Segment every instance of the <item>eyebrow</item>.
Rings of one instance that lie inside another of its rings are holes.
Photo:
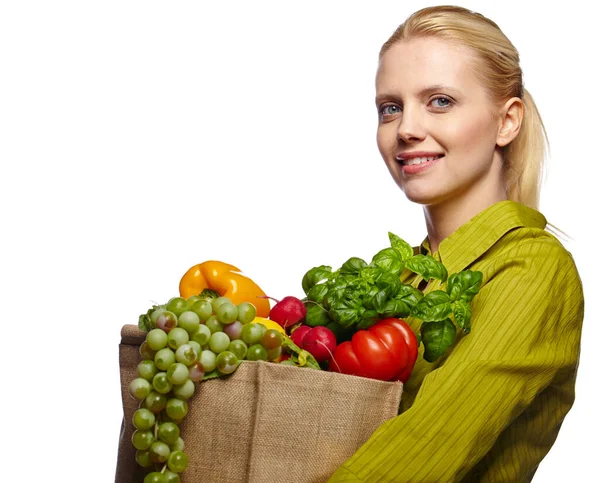
[[[443,90],[456,92],[456,89],[455,89],[449,85],[445,84],[436,84],[424,88],[418,92],[418,97],[438,91]],[[384,99],[393,98],[397,97],[397,95],[384,93],[376,96],[375,101],[377,105]]]

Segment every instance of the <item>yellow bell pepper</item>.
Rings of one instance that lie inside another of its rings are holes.
[[[185,273],[180,282],[179,289],[181,297],[188,298],[193,295],[198,295],[206,288],[214,290],[221,296],[229,298],[236,306],[242,302],[252,303],[256,308],[256,315],[262,317],[268,317],[270,312],[270,304],[266,296],[260,287],[252,280],[246,276],[235,266],[219,261],[207,261],[193,266]]]

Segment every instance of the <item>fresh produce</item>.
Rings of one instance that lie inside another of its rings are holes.
[[[284,329],[277,323],[261,317],[255,317],[256,309],[249,301],[234,305],[227,297],[207,297],[191,296],[187,300],[182,297],[174,297],[166,304],[154,307],[140,317],[138,326],[146,332],[146,338],[140,349],[142,360],[138,366],[138,377],[130,382],[129,393],[142,403],[133,416],[134,431],[131,442],[136,449],[136,460],[139,465],[150,470],[144,481],[179,481],[178,475],[188,467],[188,460],[178,426],[188,413],[188,402],[196,391],[195,382],[230,374],[236,370],[242,360],[254,360],[275,361],[281,357],[286,338]],[[313,357],[296,347],[294,364],[320,368]]]
[[[442,356],[454,342],[456,334],[455,323],[466,335],[470,330],[471,309],[469,303],[478,292],[482,282],[482,272],[465,270],[448,276],[447,269],[433,257],[414,253],[410,245],[396,235],[388,233],[391,246],[378,252],[369,263],[357,257],[349,258],[336,272],[329,266],[322,265],[310,269],[302,278],[302,286],[306,296],[305,302],[307,310],[305,323],[310,326],[327,326],[337,335],[339,342],[350,339],[357,330],[368,329],[382,319],[393,317],[402,318],[410,316],[422,320],[420,336],[425,348],[424,358],[431,362]],[[428,281],[434,279],[446,284],[446,289],[433,291],[425,295],[415,287],[401,282],[400,275],[406,268]]]
[[[271,309],[269,317],[272,320],[280,324],[284,328],[286,329],[303,321],[306,315],[307,310],[303,302],[299,299],[293,296],[287,296],[279,301],[270,297],[266,297],[277,302]]]
[[[303,349],[311,353],[318,362],[322,363],[330,360],[335,350],[337,345],[335,336],[332,331],[325,327],[320,326],[312,328],[305,325],[299,325],[292,333],[290,337],[294,343]]]
[[[367,329],[357,331],[353,336],[351,341],[342,342],[336,349],[329,365],[330,371],[387,381],[398,380],[405,382],[409,377],[417,357],[418,349],[417,339],[412,330],[404,321],[394,318],[389,318],[378,322]]]
[[[182,298],[187,299],[192,296],[198,296],[206,289],[214,291],[220,296],[225,297],[235,305],[245,302],[251,302],[256,308],[256,314],[262,317],[269,317],[270,304],[261,288],[252,280],[246,276],[235,266],[219,261],[206,261],[193,266],[182,276],[179,286],[179,291]]]

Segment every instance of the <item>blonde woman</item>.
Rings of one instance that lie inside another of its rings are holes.
[[[472,333],[459,339],[443,358],[431,364],[420,358],[405,388],[399,415],[382,426],[331,478],[332,482],[352,481],[429,482],[463,481],[528,482],[553,444],[562,422],[573,403],[583,315],[583,297],[580,279],[571,255],[547,229],[546,218],[537,210],[545,145],[545,130],[531,95],[524,89],[518,52],[495,23],[481,15],[459,7],[431,7],[416,12],[399,27],[381,49],[376,81],[376,104],[379,114],[377,136],[378,148],[394,180],[409,200],[423,205],[428,235],[419,249],[444,262],[450,274],[466,268],[483,272],[484,284],[472,303]],[[439,289],[440,284],[407,277],[407,281],[428,291]],[[417,322],[409,319],[415,332],[419,329]]]

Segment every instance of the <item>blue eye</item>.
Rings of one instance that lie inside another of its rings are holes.
[[[438,98],[434,98],[431,102],[433,103],[437,101],[438,101],[438,105],[433,106],[435,107],[442,108],[446,108],[450,107],[452,104],[452,100],[446,97],[436,97]]]
[[[381,107],[379,112],[381,116],[392,115],[399,113],[401,110],[399,106],[394,104],[389,104]]]

